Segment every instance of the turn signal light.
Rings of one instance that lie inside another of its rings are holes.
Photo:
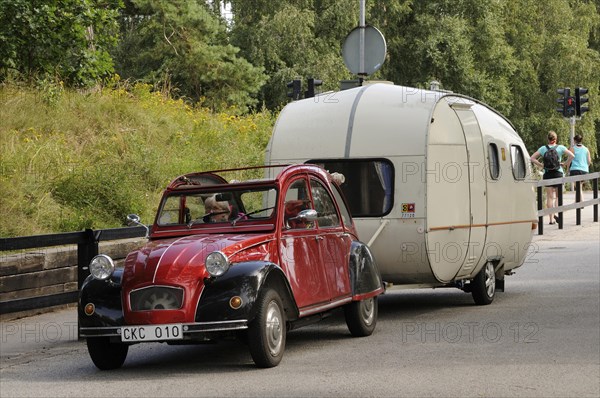
[[[230,299],[229,304],[231,308],[236,309],[240,308],[243,302],[240,296],[235,296]]]
[[[93,303],[89,303],[85,305],[84,309],[84,313],[89,316],[93,315],[95,311],[95,306]]]

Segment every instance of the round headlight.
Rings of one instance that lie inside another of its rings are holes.
[[[113,260],[107,255],[102,254],[94,257],[91,261],[89,267],[90,272],[93,277],[100,280],[105,280],[109,278],[113,274],[115,267]]]
[[[211,253],[207,256],[205,264],[206,264],[206,268],[210,275],[214,277],[220,276],[224,274],[229,268],[230,264],[228,259],[221,251],[216,251]]]

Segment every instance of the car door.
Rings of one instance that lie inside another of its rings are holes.
[[[322,240],[314,222],[306,223],[294,219],[300,211],[313,208],[306,177],[302,176],[293,180],[284,188],[282,196],[283,200],[281,211],[282,232],[279,240],[280,264],[287,276],[297,304],[300,309],[313,305],[329,301],[330,297],[328,286],[327,276],[322,265],[320,248]]]
[[[350,277],[348,264],[352,239],[349,233],[346,232],[334,200],[323,183],[315,178],[311,178],[310,183],[311,191],[314,207],[318,214],[317,223],[317,227],[318,233],[317,238],[320,245],[321,259],[324,272],[329,283],[329,289],[332,300],[351,295]],[[343,202],[339,205],[344,206]]]

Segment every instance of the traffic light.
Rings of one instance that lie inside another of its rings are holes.
[[[287,96],[291,98],[292,98],[293,101],[298,100],[300,99],[301,89],[301,85],[302,81],[299,79],[294,79],[294,80],[288,83],[287,84],[287,88],[292,90],[287,92]]]
[[[308,88],[306,92],[305,93],[305,98],[311,98],[315,96],[315,88],[322,85],[323,81],[318,79],[310,78],[308,80]]]
[[[562,96],[562,98],[558,98],[557,101],[558,102],[560,106],[555,110],[561,113],[564,117],[569,117],[568,112],[569,103],[570,93],[570,88],[566,87],[564,88],[559,88],[556,92]]]
[[[589,111],[589,107],[585,106],[580,106],[583,104],[588,102],[589,98],[582,96],[588,93],[588,89],[586,88],[579,87],[575,89],[575,94],[576,114],[577,116],[581,116],[585,112]]]
[[[571,96],[570,97],[566,98],[565,113],[565,117],[570,117],[575,116],[575,110],[576,106],[575,102],[575,98]]]

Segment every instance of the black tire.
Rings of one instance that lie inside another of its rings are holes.
[[[111,343],[108,337],[96,337],[87,339],[87,345],[89,354],[94,364],[101,370],[110,370],[118,368],[122,366],[127,356],[129,346],[127,344],[115,343]]]
[[[286,321],[281,298],[275,290],[267,289],[261,294],[257,304],[257,313],[255,319],[250,323],[248,331],[248,343],[250,353],[256,365],[263,368],[268,368],[277,366],[280,362],[283,356],[285,350],[286,336]]]
[[[494,299],[496,290],[496,277],[493,263],[489,262],[484,265],[484,266],[472,281],[471,284],[471,291],[474,302],[478,305],[488,305],[492,303]]]
[[[375,328],[377,322],[378,310],[378,305],[377,296],[364,300],[351,302],[351,303],[344,306],[344,311],[346,323],[351,334],[356,337],[362,337],[371,335]]]

